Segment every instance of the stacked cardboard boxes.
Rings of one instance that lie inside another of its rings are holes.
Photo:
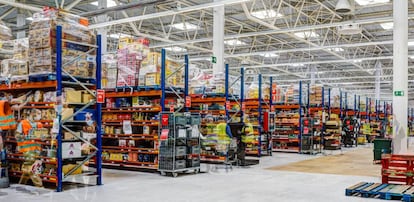
[[[95,44],[95,36],[92,31],[89,31],[87,27],[88,23],[87,19],[60,11],[52,10],[45,10],[44,12],[34,14],[34,19],[29,28],[29,49],[28,53],[29,59],[29,75],[54,73],[56,69],[56,26],[62,26],[62,38],[69,41],[62,43],[62,54],[63,70],[74,76],[91,78],[95,76],[95,58],[85,53],[89,51],[92,47],[85,45],[80,45],[80,43],[87,44]],[[94,55],[93,50],[89,54]],[[71,41],[76,42],[76,43],[69,42]]]
[[[310,104],[313,105],[318,105],[322,104],[322,86],[311,86],[310,93]]]
[[[120,87],[125,86],[138,86],[139,82],[140,69],[142,60],[146,58],[149,51],[149,40],[140,38],[141,39],[132,38],[130,37],[120,38],[119,43],[117,57],[118,63],[117,82],[116,86]]]

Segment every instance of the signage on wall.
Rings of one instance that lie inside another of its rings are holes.
[[[404,91],[400,90],[402,91],[394,91],[394,96],[404,96]]]

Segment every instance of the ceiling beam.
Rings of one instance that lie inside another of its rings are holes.
[[[44,10],[43,9],[39,7],[32,6],[28,4],[19,3],[9,0],[0,0],[0,4],[3,4],[11,6],[18,8],[29,10],[36,12],[40,12]]]

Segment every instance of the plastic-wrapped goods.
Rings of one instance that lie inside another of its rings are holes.
[[[73,76],[90,78],[95,77],[95,62],[94,51],[89,52],[90,55],[86,55],[85,53],[91,50],[92,47],[78,44],[76,43],[95,44],[95,35],[88,28],[88,20],[84,18],[61,11],[51,9],[47,9],[42,12],[34,14],[32,23],[30,24],[29,33],[29,75],[54,73],[56,66],[56,26],[58,25],[62,26],[62,38],[66,40],[77,42],[78,43],[64,42],[62,44],[62,55],[63,69]],[[80,57],[75,60],[79,55]]]
[[[257,82],[252,82],[247,89],[247,97],[245,98],[250,99],[258,99],[259,95],[258,96],[259,92],[259,88],[258,90],[259,87]]]
[[[149,40],[142,38],[135,38],[127,37],[119,39],[119,47],[117,55],[118,64],[117,81],[116,86],[120,87],[125,86],[136,86],[140,84],[144,78],[139,78],[141,66],[142,61],[148,58],[149,50]]]
[[[340,92],[339,88],[332,88],[331,91],[331,107],[340,107]]]
[[[284,93],[282,89],[275,83],[273,83],[272,86],[272,102],[275,103],[283,103],[284,99]]]
[[[0,21],[0,40],[10,40],[12,37],[12,32],[11,30],[4,22]]]
[[[161,61],[161,53],[151,52],[141,63],[139,74],[139,85],[142,86],[160,85]],[[167,58],[165,62],[166,68],[166,79],[167,77],[166,84],[168,86],[184,86],[184,70],[181,64],[168,59]]]
[[[292,86],[288,87],[288,88],[285,93],[285,103],[288,104],[295,104],[299,103],[299,90],[297,86],[293,87],[295,86]]]
[[[102,56],[102,88],[114,88],[116,87],[117,79],[117,59],[115,54],[108,54]]]
[[[11,81],[27,79],[28,71],[28,62],[25,60],[6,59],[1,61],[1,72],[0,76],[3,78],[6,78]]]
[[[202,94],[205,92],[206,86],[211,85],[209,84],[211,77],[212,79],[212,75],[200,70],[200,71],[194,74],[190,75],[190,94]],[[190,73],[191,71],[192,67],[191,69],[190,67]]]
[[[322,86],[316,85],[314,85],[310,87],[310,93],[309,97],[310,101],[310,105],[321,105],[322,103]]]

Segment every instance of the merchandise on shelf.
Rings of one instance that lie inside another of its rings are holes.
[[[77,43],[95,44],[95,35],[87,28],[87,19],[69,14],[62,11],[50,10],[45,10],[44,12],[33,14],[33,20],[29,28],[29,49],[28,53],[29,59],[29,75],[46,74],[50,74],[55,73],[56,67],[56,26],[61,24],[63,33],[63,40],[70,40],[62,43],[63,50],[62,57],[63,68],[64,70],[73,76],[91,78],[95,77],[95,60],[92,52],[85,54],[87,52],[92,49],[92,47],[79,44]],[[73,60],[73,56],[79,56],[79,60]],[[74,43],[68,41],[70,41],[76,42]]]
[[[4,22],[0,21],[0,39],[1,41],[5,41],[9,40],[13,37],[12,32],[12,31]]]
[[[160,85],[161,74],[161,53],[151,52],[141,63],[141,67],[139,73],[139,86],[147,86]],[[169,86],[181,87],[184,85],[183,76],[183,70],[180,64],[171,60],[166,59],[165,63],[166,67],[166,85]]]
[[[7,49],[9,54],[4,58],[9,58],[1,61],[1,65],[0,78],[2,80],[12,81],[21,80],[27,80],[28,73],[28,59],[27,61],[28,55],[27,56],[28,48],[28,41],[27,37],[22,39],[19,39],[1,42],[2,49]]]
[[[322,86],[318,86],[314,85],[316,86],[311,86],[309,98],[310,100],[310,105],[318,105],[322,104]]]
[[[117,62],[118,60],[117,69],[118,67],[117,74],[117,87],[130,86],[135,86],[139,85],[140,80],[139,76],[140,75],[141,62],[146,58],[149,51],[149,41],[145,39],[141,38],[134,38],[127,37],[123,38],[120,38],[119,43],[119,48],[117,54]]]
[[[294,104],[299,103],[299,90],[297,86],[292,86],[288,87],[288,88],[285,93],[285,104]]]
[[[111,89],[116,88],[118,71],[117,60],[117,59],[115,54],[107,54],[102,56],[102,88],[105,89]]]

